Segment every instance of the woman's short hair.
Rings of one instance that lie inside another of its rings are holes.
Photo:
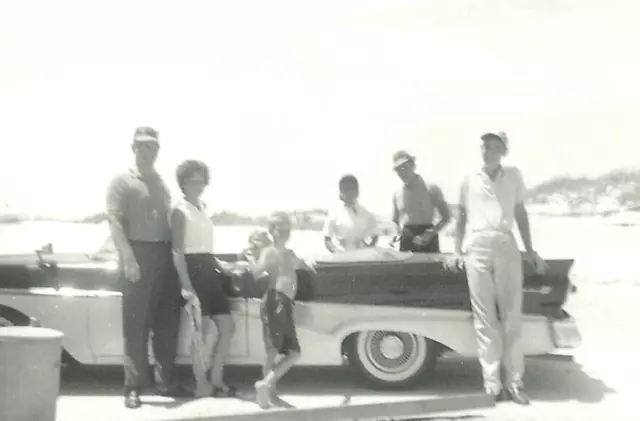
[[[176,174],[177,183],[184,194],[184,188],[185,182],[195,174],[202,174],[206,185],[210,184],[209,183],[209,179],[210,175],[208,166],[204,162],[197,160],[186,160],[177,167]]]
[[[339,181],[339,189],[342,191],[345,187],[349,185],[353,185],[357,190],[359,187],[359,183],[357,179],[354,175],[348,174],[349,175],[344,175]]]

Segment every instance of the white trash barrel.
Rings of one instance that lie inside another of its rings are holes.
[[[55,421],[56,415],[56,405],[59,392],[63,333],[48,328],[14,326],[14,327],[0,327],[0,421]]]

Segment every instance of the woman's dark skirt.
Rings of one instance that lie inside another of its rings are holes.
[[[224,276],[213,254],[186,254],[185,257],[190,280],[197,296],[200,302],[203,316],[212,316],[230,314],[230,307],[228,297],[224,287]]]

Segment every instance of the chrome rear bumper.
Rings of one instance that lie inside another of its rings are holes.
[[[575,319],[563,310],[563,317],[557,319],[555,318],[549,318],[548,323],[551,337],[556,348],[563,349],[570,349],[579,347],[582,342],[582,338],[578,329],[577,324]]]

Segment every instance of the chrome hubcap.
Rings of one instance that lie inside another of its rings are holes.
[[[400,358],[404,354],[405,350],[404,344],[402,340],[398,337],[394,335],[387,335],[381,339],[380,344],[380,351],[383,356],[388,359],[393,360]]]
[[[403,332],[389,331],[369,331],[358,334],[357,347],[358,357],[367,373],[380,380],[391,383],[401,382],[414,376],[422,370],[429,355],[429,351],[426,340],[421,337]]]

